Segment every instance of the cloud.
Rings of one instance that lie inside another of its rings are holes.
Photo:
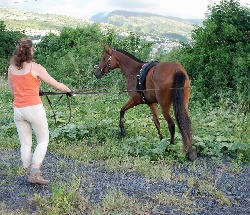
[[[220,0],[153,0],[58,0],[54,1],[50,0],[1,0],[0,5],[15,8],[26,10],[39,13],[43,13],[60,14],[79,18],[88,20],[92,16],[98,13],[103,12],[110,12],[114,10],[124,10],[133,11],[144,12],[161,15],[170,16],[176,16],[182,18],[204,18],[207,11],[207,6],[213,3],[220,3]],[[241,4],[245,6],[249,0],[240,0]]]
[[[175,1],[169,0],[133,0],[113,0],[99,1],[93,0],[93,5],[97,5],[97,9],[100,9],[100,12],[104,12],[105,9],[109,8],[109,11],[119,9],[132,11],[145,12],[162,15],[169,16],[167,15],[173,16],[177,16],[185,18],[200,18],[204,17],[204,12],[206,11],[207,5],[212,1],[210,0],[174,0]],[[101,7],[98,7],[98,4],[101,4]]]

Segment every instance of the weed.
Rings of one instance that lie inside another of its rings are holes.
[[[113,190],[109,190],[103,199],[100,203],[94,206],[94,209],[91,214],[110,214],[115,215],[115,214],[119,215],[136,214],[140,215],[147,214],[152,210],[158,210],[153,208],[155,207],[147,203],[146,205],[142,203],[138,202],[132,196],[132,198],[128,196],[120,191]]]
[[[216,199],[220,204],[225,205],[231,206],[231,201],[224,195],[222,191],[217,189],[217,188],[207,181],[203,180],[199,180],[201,181],[197,181],[197,183],[199,190],[202,196],[203,195],[211,195],[211,197]]]
[[[243,160],[243,154],[239,152],[237,155],[237,158],[236,159],[232,161],[234,165],[233,170],[235,173],[240,173],[242,171],[243,167],[242,168]]]
[[[158,202],[160,204],[170,205],[174,205],[176,206],[182,204],[182,201],[176,196],[172,193],[169,194],[165,192],[163,192],[155,194],[153,198],[154,198],[154,200]]]
[[[88,211],[91,206],[91,205],[86,197],[81,196],[77,190],[79,186],[80,181],[75,179],[76,180],[72,180],[70,184],[66,185],[67,184],[53,184],[51,188],[54,195],[44,198],[37,194],[34,194],[34,196],[30,201],[36,208],[37,214],[77,214],[84,211]]]

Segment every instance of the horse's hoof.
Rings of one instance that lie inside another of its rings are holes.
[[[172,152],[172,149],[171,148],[167,148],[166,147],[165,152],[168,153]]]
[[[127,133],[128,132],[124,129],[120,131],[122,132],[120,133],[121,135],[121,137],[125,137]]]
[[[192,162],[197,159],[197,153],[196,152],[192,147],[187,153],[186,155],[189,161],[193,161]]]
[[[160,142],[163,138],[163,137],[160,133],[159,136]]]

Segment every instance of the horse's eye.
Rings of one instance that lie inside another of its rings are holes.
[[[105,60],[105,57],[103,57],[103,60]]]

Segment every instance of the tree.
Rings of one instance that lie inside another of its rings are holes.
[[[183,47],[182,51],[181,60],[188,71],[192,80],[195,85],[198,92],[196,95],[203,99],[207,99],[217,104],[221,101],[230,100],[231,102],[239,104],[244,111],[250,111],[250,87],[249,89],[250,78],[250,12],[249,8],[241,6],[237,0],[221,0],[219,4],[214,4],[208,7],[208,11],[202,27],[197,27],[193,30],[191,35],[192,39],[192,43],[183,43]]]
[[[102,87],[120,87],[120,81],[125,82],[122,78],[120,73],[114,73],[114,77],[110,82],[110,78],[106,83],[104,79],[102,82],[97,82],[93,74],[94,66],[96,64],[101,60],[104,50],[104,46],[108,45],[115,49],[116,48],[120,48],[132,53],[146,61],[152,48],[152,43],[146,43],[142,44],[138,35],[131,33],[127,36],[119,36],[114,29],[106,28],[94,23],[84,27],[72,28],[63,28],[60,35],[50,34],[43,37],[41,41],[35,47],[35,59],[45,67],[56,79],[68,84],[75,89],[84,87],[85,88],[94,88],[97,84]]]
[[[17,31],[9,31],[3,21],[0,21],[0,75],[6,76],[7,72],[8,64],[9,64],[9,60],[15,48],[17,40],[23,37],[26,37],[24,33]]]

